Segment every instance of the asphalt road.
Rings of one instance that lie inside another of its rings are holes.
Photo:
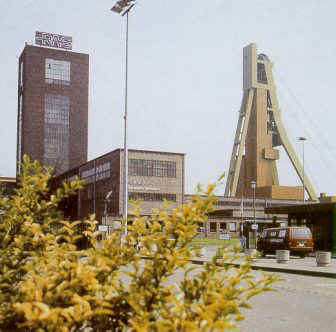
[[[246,320],[240,323],[241,331],[252,332],[266,332],[270,331],[279,332],[302,332],[332,332],[336,331],[336,279],[325,278],[285,274],[278,274],[287,280],[274,284],[274,288],[278,291],[261,294],[252,299],[251,302],[253,309],[244,311],[246,316]]]

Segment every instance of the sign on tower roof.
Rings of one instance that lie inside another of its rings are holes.
[[[72,37],[55,34],[43,32],[36,31],[35,36],[35,44],[42,46],[44,46],[56,48],[60,48],[70,50],[72,50]]]

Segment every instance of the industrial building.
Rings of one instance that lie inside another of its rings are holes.
[[[88,138],[88,100],[89,56],[85,54],[72,52],[72,38],[53,34],[36,32],[36,42],[39,46],[26,45],[19,59],[18,102],[17,172],[19,175],[22,158],[25,153],[33,160],[38,160],[44,165],[53,167],[56,176],[51,179],[50,184],[53,191],[64,181],[69,182],[77,177],[84,181],[84,187],[76,194],[64,200],[60,206],[66,217],[73,220],[85,218],[94,213],[98,223],[108,225],[121,218],[123,213],[124,195],[123,176],[124,149],[117,149],[87,162]],[[288,139],[280,118],[279,108],[272,73],[272,64],[266,55],[257,53],[256,44],[249,44],[243,51],[244,68],[243,97],[231,159],[229,172],[224,196],[218,196],[214,211],[209,214],[209,219],[200,231],[201,236],[219,237],[223,232],[236,236],[244,229],[249,229],[251,224],[256,224],[259,231],[276,223],[287,224],[287,214],[285,210],[268,210],[280,206],[289,206],[301,204],[305,189],[311,199],[315,199],[316,195]],[[168,212],[179,205],[192,200],[192,195],[185,195],[185,155],[181,153],[128,149],[128,200],[141,199],[140,207],[143,215],[150,216],[155,208],[161,208],[165,199],[170,202]],[[277,148],[282,144],[303,183],[303,187],[292,187],[280,186],[275,161],[280,158]],[[128,219],[132,220],[132,205],[128,205]]]
[[[22,53],[19,58],[18,79],[18,107],[17,130],[17,174],[19,174],[23,155],[27,154],[31,160],[38,160],[46,166],[53,166],[57,174],[87,162],[88,138],[88,94],[89,72],[89,55],[70,51],[30,45],[26,44]],[[53,47],[60,46],[53,43]],[[50,46],[45,43],[41,45]]]
[[[84,181],[84,188],[76,195],[64,201],[61,207],[68,218],[75,219],[84,218],[94,213],[99,223],[104,223],[108,220],[120,219],[123,211],[123,149],[116,149],[66,172],[52,179],[51,185],[53,189],[61,185],[62,181],[69,182],[77,177]],[[161,208],[164,200],[170,201],[169,211],[176,207],[184,202],[184,154],[165,152],[128,149],[128,196],[130,200],[142,199],[140,206],[143,215],[152,215],[152,208]],[[130,216],[133,208],[129,204],[128,208]]]

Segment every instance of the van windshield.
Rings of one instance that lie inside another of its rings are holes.
[[[311,233],[309,228],[296,228],[292,229],[292,236],[295,238],[309,238],[311,237]]]

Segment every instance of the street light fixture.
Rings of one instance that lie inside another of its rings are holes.
[[[128,206],[128,158],[127,135],[127,112],[128,90],[128,37],[129,13],[131,9],[136,5],[136,1],[132,0],[118,0],[115,4],[110,10],[122,16],[126,16],[126,52],[125,75],[125,99],[124,122],[124,150],[123,185],[123,217],[125,220],[125,235],[127,235],[127,228]]]
[[[256,226],[257,228],[256,223],[256,217],[255,200],[255,195],[256,185],[256,181],[252,180],[254,181],[251,181],[251,187],[253,191],[253,205],[254,217],[253,221],[254,219],[254,248],[256,248],[256,243],[257,231]]]
[[[304,144],[307,139],[308,138],[302,137],[298,137],[298,140],[302,142],[302,151],[303,167],[302,181],[303,187],[303,202],[305,202],[305,167],[304,150]]]

